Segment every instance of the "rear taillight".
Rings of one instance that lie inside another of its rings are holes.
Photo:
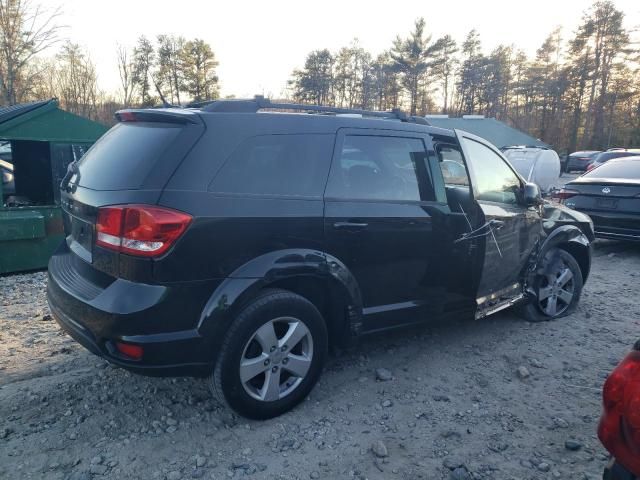
[[[640,475],[640,351],[633,351],[625,358],[608,377],[603,388],[603,398],[604,412],[598,428],[598,435],[602,443],[607,449],[619,462],[636,475]]]
[[[588,165],[586,170],[589,171],[595,168],[595,164],[593,163],[592,163]]]
[[[187,228],[192,219],[191,215],[161,207],[142,205],[125,205],[99,208],[96,226],[96,244],[105,248],[137,256],[154,257],[165,253]]]
[[[567,199],[574,196],[579,195],[579,192],[574,190],[563,188],[555,192],[554,197],[560,201],[561,202],[565,202],[563,201]]]

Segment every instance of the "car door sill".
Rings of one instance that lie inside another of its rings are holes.
[[[483,309],[478,309],[475,316],[476,320],[478,320],[503,310],[511,307],[518,303],[525,298],[525,294],[520,294],[516,296],[506,300]]]

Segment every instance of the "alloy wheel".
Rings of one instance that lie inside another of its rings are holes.
[[[254,333],[244,347],[239,367],[240,380],[246,392],[254,399],[268,402],[280,400],[294,391],[302,383],[310,368],[313,357],[313,339],[311,333],[307,327],[301,320],[291,317],[279,317],[264,324]]]
[[[574,274],[567,264],[561,259],[557,259],[548,272],[541,277],[541,281],[538,290],[538,305],[541,311],[546,315],[550,317],[554,317],[563,314],[569,307],[573,299],[575,286],[574,281]]]

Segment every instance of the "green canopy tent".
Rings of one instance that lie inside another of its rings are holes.
[[[46,267],[50,255],[64,238],[62,219],[59,203],[59,185],[67,170],[69,163],[80,158],[84,153],[108,128],[101,124],[60,109],[56,99],[0,108],[0,142],[10,146],[10,154],[6,159],[0,152],[0,159],[6,160],[13,168],[13,187],[11,192],[3,192],[0,184],[0,274],[11,272],[37,269]]]

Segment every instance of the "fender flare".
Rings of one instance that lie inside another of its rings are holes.
[[[238,268],[216,288],[207,301],[201,313],[197,328],[200,335],[211,340],[214,347],[220,344],[228,327],[244,305],[258,294],[258,292],[281,280],[299,277],[311,277],[327,281],[348,308],[347,320],[351,331],[356,332],[361,328],[363,306],[360,290],[355,277],[343,263],[333,256],[321,251],[308,249],[284,249],[264,254],[253,259]]]

